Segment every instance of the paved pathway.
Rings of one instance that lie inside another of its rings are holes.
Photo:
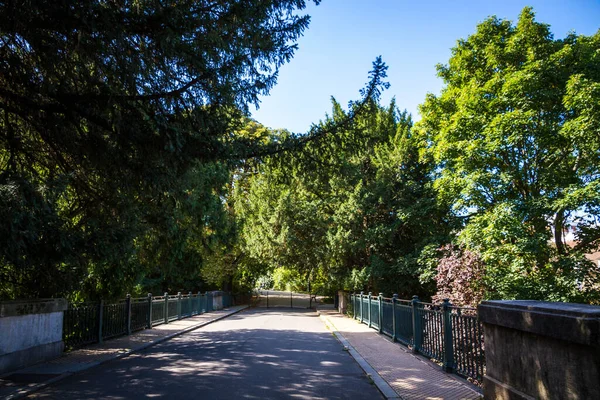
[[[479,399],[481,396],[471,384],[451,374],[443,372],[440,367],[421,357],[413,354],[406,347],[392,342],[366,325],[340,314],[333,310],[319,309],[321,315],[331,326],[332,330],[339,332],[376,372],[390,385],[400,398],[408,400],[417,399],[441,399],[445,400],[456,399]]]
[[[258,295],[258,300],[257,307],[280,308],[303,308],[301,309],[313,308],[317,305],[322,296],[312,295],[301,293],[285,291],[265,290],[259,290],[255,293]]]
[[[100,398],[121,399],[151,397],[178,399],[204,398],[211,399],[265,399],[274,398],[335,399],[375,399],[383,397],[348,353],[327,329],[314,311],[305,310],[249,309],[220,321],[169,340],[126,357],[69,377],[34,394],[34,398],[53,399],[85,399]]]
[[[52,361],[39,364],[17,371],[2,376],[6,377],[15,373],[28,375],[27,380],[34,383],[17,383],[0,378],[0,399],[11,399],[18,398],[47,384],[64,378],[74,373],[94,367],[102,363],[122,357],[190,330],[195,329],[238,312],[248,307],[246,306],[234,306],[227,309],[216,311],[174,321],[167,324],[158,325],[152,329],[139,331],[129,336],[124,336],[106,341],[67,353],[62,357]]]

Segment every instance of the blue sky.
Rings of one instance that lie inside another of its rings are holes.
[[[306,12],[312,17],[310,26],[299,42],[299,48],[293,60],[281,68],[278,83],[269,97],[263,97],[259,110],[253,112],[253,118],[271,128],[285,128],[298,133],[307,131],[312,122],[319,122],[331,109],[331,95],[344,105],[359,98],[358,90],[367,82],[372,61],[380,54],[389,67],[387,80],[392,84],[381,100],[386,103],[395,95],[399,108],[408,110],[418,120],[417,108],[428,92],[438,94],[442,87],[442,82],[436,75],[435,64],[448,62],[451,49],[459,38],[465,38],[475,30],[477,24],[492,15],[515,21],[524,6],[533,6],[537,21],[549,24],[556,38],[563,38],[570,30],[587,35],[594,34],[600,27],[600,0],[531,0],[479,1],[473,0],[417,1],[395,0],[323,0],[319,6],[310,5]]]

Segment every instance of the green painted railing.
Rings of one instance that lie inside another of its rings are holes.
[[[97,303],[82,303],[78,304],[71,304],[68,309],[64,311],[63,322],[64,327],[68,329],[68,333],[62,337],[65,341],[65,345],[69,347],[79,347],[93,343],[98,342],[98,325],[100,309],[101,305]]]
[[[132,298],[128,295],[125,299],[116,303],[107,304],[103,301],[92,303],[69,304],[68,309],[64,311],[63,324],[63,339],[66,349],[71,349],[99,342],[111,338],[130,334],[137,331],[180,319],[213,311],[213,294],[209,292],[194,294],[190,292],[185,295],[179,293],[173,296],[166,293],[162,296],[154,296],[150,294],[146,297]],[[232,303],[231,293],[223,293],[223,308],[230,307]]]
[[[476,384],[481,384],[485,370],[485,359],[483,339],[483,327],[477,316],[476,309],[452,306],[447,299],[440,305],[421,302],[416,295],[412,300],[401,300],[395,295],[391,298],[385,298],[381,292],[378,297],[371,294],[362,294],[352,294],[350,298],[353,317],[391,338],[408,346],[416,353],[422,354],[441,364],[443,369],[448,372],[454,372],[465,377],[474,379]]]

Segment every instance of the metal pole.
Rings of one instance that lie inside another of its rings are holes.
[[[294,292],[290,291],[290,308],[293,308],[293,305],[292,294]]]
[[[267,289],[266,293],[267,297],[267,308],[269,308],[269,292]]]
[[[419,353],[421,348],[422,338],[421,319],[418,310],[419,298],[415,294],[412,298],[412,311],[413,333],[413,347],[412,351],[415,353]]]
[[[369,305],[368,303],[369,311],[369,329],[371,326],[371,320],[372,322],[371,313],[371,297],[373,294],[373,292],[369,292]]]
[[[126,299],[126,327],[127,335],[131,335],[131,298],[130,294],[127,294]]]
[[[361,315],[360,322],[363,323],[364,319],[363,301],[363,297],[364,293],[362,290],[360,293],[360,305]]]
[[[150,293],[148,293],[148,313],[147,324],[147,328],[150,329],[152,328],[152,302],[153,304],[152,298],[152,294]]]
[[[100,300],[99,306],[98,317],[98,342],[101,343],[103,342],[103,317],[104,301]]]
[[[213,298],[212,293],[207,291],[206,294],[207,308],[206,306],[207,312],[212,312],[213,310]]]
[[[378,318],[379,333],[382,333],[383,331],[383,326],[382,328],[383,322],[383,293],[379,293],[379,311],[378,315],[379,319]]]
[[[397,337],[396,316],[396,302],[398,298],[398,294],[393,294],[392,303],[392,323],[393,327],[392,332],[392,341],[396,342],[397,341]]]
[[[444,359],[443,366],[443,370],[446,372],[452,372],[454,368],[453,340],[452,336],[451,315],[451,305],[448,299],[444,299],[442,304],[443,316]]]
[[[181,305],[182,299],[182,293],[180,292],[178,292],[177,297],[177,311],[178,319],[181,319],[182,317],[182,309]]]
[[[168,305],[169,297],[168,292],[165,292],[164,295],[164,323],[167,324],[168,324],[169,320],[168,309]]]

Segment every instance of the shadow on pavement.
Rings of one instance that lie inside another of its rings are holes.
[[[58,398],[62,399],[103,398],[107,399],[150,398],[264,399],[269,398],[348,399],[382,398],[360,368],[332,335],[326,331],[315,313],[307,310],[250,309],[207,327],[187,334],[123,359],[72,377],[43,392],[33,394],[35,398]]]

